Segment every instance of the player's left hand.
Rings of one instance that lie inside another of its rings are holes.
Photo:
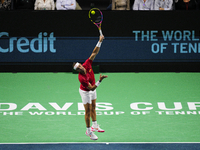
[[[100,81],[104,80],[103,79],[108,77],[109,76],[105,75],[100,74]]]

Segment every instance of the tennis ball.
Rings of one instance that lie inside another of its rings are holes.
[[[95,13],[95,11],[91,11],[91,14],[94,15]]]

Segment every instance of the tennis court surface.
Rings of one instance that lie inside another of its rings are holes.
[[[70,73],[0,73],[0,105],[1,129],[0,140],[1,146],[13,146],[13,143],[28,146],[26,143],[32,144],[35,146],[45,143],[46,146],[56,143],[60,143],[67,144],[69,150],[73,143],[75,146],[83,144],[95,144],[98,150],[98,145],[113,146],[120,148],[120,144],[131,144],[131,150],[134,145],[136,150],[139,142],[141,147],[145,145],[149,149],[153,148],[152,144],[157,143],[157,146],[163,145],[163,143],[172,143],[178,143],[185,148],[196,145],[192,149],[199,149],[200,136],[200,132],[199,128],[200,124],[200,73],[102,73],[108,76],[97,89],[97,120],[106,133],[96,133],[99,139],[97,141],[93,141],[85,135],[86,128],[84,118],[84,110],[80,96],[78,91],[79,87],[78,75]],[[96,81],[99,78],[99,74],[95,74]],[[57,145],[62,147],[62,144]]]

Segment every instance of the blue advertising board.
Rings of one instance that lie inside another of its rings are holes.
[[[138,26],[144,23],[142,19],[137,21],[137,25],[130,26],[130,24],[135,23],[134,18],[124,22],[122,20],[122,25],[113,26],[113,24],[107,24],[105,18],[105,24],[103,28],[103,32],[105,36],[100,52],[94,62],[200,62],[200,42],[199,31],[196,25],[185,28],[181,25],[179,30],[175,24],[174,29],[169,29],[167,24],[162,30],[160,26],[153,22],[149,22],[149,27],[145,28]],[[7,62],[71,62],[78,61],[82,62],[89,57],[98,40],[97,28],[90,22],[88,20],[84,27],[74,23],[76,19],[75,19],[68,23],[64,22],[66,28],[61,29],[57,27],[57,24],[53,24],[52,20],[47,20],[44,22],[39,22],[42,24],[39,29],[33,26],[29,26],[30,22],[21,22],[23,27],[19,27],[20,23],[15,27],[11,26],[4,30],[5,24],[1,24],[0,33],[0,63]],[[54,12],[44,13],[42,12],[42,16],[48,16],[50,13],[63,18],[63,13]],[[133,17],[135,12],[123,12],[119,15],[124,16],[131,15],[128,17]],[[107,17],[113,17],[117,12],[106,12]],[[174,13],[180,13],[179,12],[161,13],[161,15],[170,15],[173,17]],[[48,29],[44,27],[45,22],[52,23]],[[80,11],[75,13],[69,12],[74,19],[73,15],[80,15]],[[34,22],[42,18],[35,17],[37,18],[33,18]],[[112,31],[119,27],[118,33]],[[145,15],[143,11],[141,14],[137,13],[143,17]],[[59,22],[58,19],[54,18],[54,22]],[[151,17],[154,18],[155,13],[154,11]],[[114,17],[112,21],[118,21]],[[29,12],[31,17],[33,12]],[[23,25],[27,23],[27,27]],[[85,18],[82,18],[83,23]],[[195,19],[190,19],[196,22]]]

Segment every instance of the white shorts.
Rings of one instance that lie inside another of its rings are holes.
[[[83,104],[88,104],[86,103],[92,104],[92,100],[93,100],[97,99],[97,95],[96,90],[92,91],[84,91],[79,88],[79,92],[81,96]]]

